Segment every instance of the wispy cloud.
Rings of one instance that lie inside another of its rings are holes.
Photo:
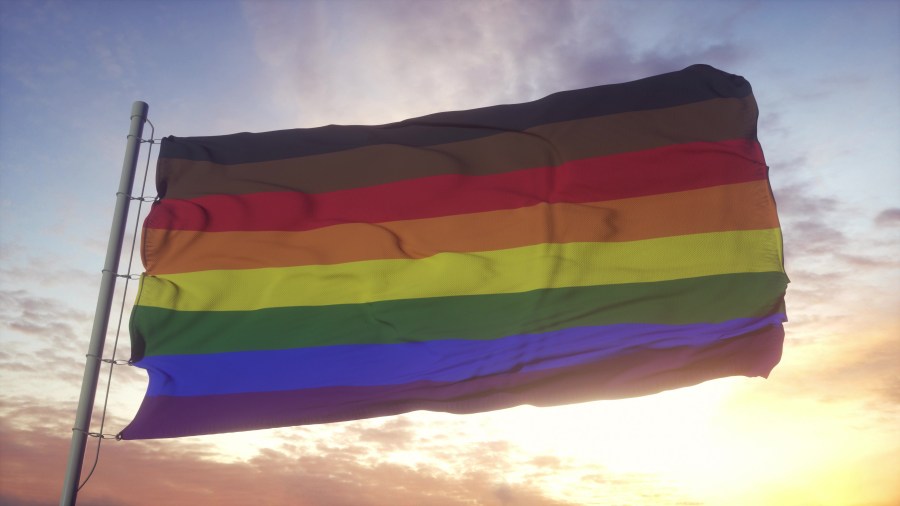
[[[745,56],[742,48],[726,38],[713,43],[672,33],[652,47],[637,48],[632,42],[629,24],[638,22],[646,12],[617,5],[568,1],[550,2],[431,2],[387,1],[354,3],[300,2],[244,2],[244,11],[254,36],[256,51],[268,72],[263,80],[272,90],[270,96],[293,126],[316,126],[327,123],[382,123],[433,112],[531,100],[556,91],[629,80],[678,69],[697,62],[732,67]],[[715,25],[726,36],[730,16]],[[685,16],[684,23],[700,23]]]
[[[876,225],[886,227],[895,227],[900,226],[900,208],[889,208],[880,212],[875,219]]]
[[[38,286],[59,286],[83,288],[89,287],[93,291],[99,285],[101,264],[95,273],[80,269],[75,269],[65,266],[66,260],[61,257],[54,257],[49,255],[12,257],[10,255],[0,254],[0,261],[2,265],[0,269],[0,287],[20,287],[29,285]]]
[[[213,502],[220,504],[291,504],[302,496],[303,504],[327,506],[421,504],[452,506],[468,504],[503,505],[552,505],[575,504],[549,498],[533,484],[507,482],[490,470],[507,456],[497,450],[484,455],[481,448],[471,448],[470,468],[460,473],[449,473],[429,463],[420,463],[414,467],[380,458],[366,465],[360,457],[369,451],[366,447],[353,443],[351,432],[334,447],[314,454],[294,452],[283,448],[263,451],[246,463],[222,463],[209,460],[201,445],[105,443],[102,450],[99,471],[79,496],[85,504],[135,505],[150,504],[201,504]],[[0,444],[4,449],[4,458],[0,462],[4,503],[52,502],[60,482],[67,439],[50,436],[41,431],[11,429],[5,421],[0,428]]]
[[[576,462],[561,456],[531,454],[507,441],[487,438],[467,430],[464,423],[441,421],[424,428],[413,415],[383,419],[279,430],[280,442],[261,448],[245,460],[222,461],[218,445],[210,438],[124,442],[106,441],[102,444],[99,466],[93,478],[79,496],[82,503],[121,506],[160,504],[292,504],[300,496],[308,506],[425,504],[439,506],[485,505],[560,506],[602,500],[669,505],[695,504],[690,497],[649,474],[610,471],[601,465]],[[68,440],[59,420],[71,421],[70,405],[47,405],[22,397],[0,399],[0,446],[5,450],[0,465],[0,504],[48,503],[54,501],[61,482]],[[86,459],[88,467],[94,458],[92,450]]]
[[[35,296],[24,290],[5,290],[0,290],[0,316],[8,327],[22,333],[40,337],[44,344],[58,349],[69,350],[75,345],[81,326],[92,318],[90,314],[73,308],[62,301],[46,297]]]

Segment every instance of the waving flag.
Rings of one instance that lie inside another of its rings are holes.
[[[133,363],[149,371],[149,388],[135,420],[120,434],[126,439],[172,437],[347,420],[425,410],[466,413],[526,404],[549,405],[642,395],[731,375],[766,376],[780,359],[783,337],[785,276],[780,231],[762,152],[756,138],[757,107],[746,79],[697,64],[684,70],[632,82],[558,93],[530,103],[435,114],[381,126],[343,126],[164,140],[158,162],[158,200],[145,222],[142,252],[146,270],[131,321]]]

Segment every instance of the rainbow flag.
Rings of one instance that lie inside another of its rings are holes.
[[[149,388],[135,419],[119,435],[126,439],[163,438],[358,419],[422,410],[468,413],[528,404],[542,406],[643,395],[731,375],[766,376],[780,359],[783,341],[785,274],[780,230],[763,154],[756,138],[757,105],[745,78],[697,64],[683,70],[632,82],[557,93],[534,102],[436,114],[380,126],[337,126],[209,137],[165,138],[156,171],[159,196],[143,227],[142,255],[146,269],[131,320],[132,362],[149,372]]]

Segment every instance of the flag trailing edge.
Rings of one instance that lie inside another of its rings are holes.
[[[163,140],[156,173],[159,197],[143,226],[142,254],[146,270],[131,319],[132,363],[149,371],[149,388],[135,419],[119,435],[125,439],[163,438],[359,419],[421,410],[468,413],[528,404],[541,406],[643,395],[732,375],[767,376],[781,357],[786,284],[780,230],[762,151],[756,139],[757,107],[748,81],[703,64],[632,82],[557,93],[534,102],[436,114],[380,126],[342,126]]]

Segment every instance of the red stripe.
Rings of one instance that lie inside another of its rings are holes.
[[[407,180],[374,186],[317,194],[293,192],[254,193],[238,195],[215,195],[186,200],[164,199],[154,207],[146,222],[148,228],[209,231],[306,230],[344,223],[373,223],[453,215],[530,206],[543,202],[589,202],[674,192],[765,179],[768,171],[757,141],[742,139],[712,143],[696,143],[668,146],[651,150],[578,160],[553,167],[540,167],[484,176],[444,175]]]

